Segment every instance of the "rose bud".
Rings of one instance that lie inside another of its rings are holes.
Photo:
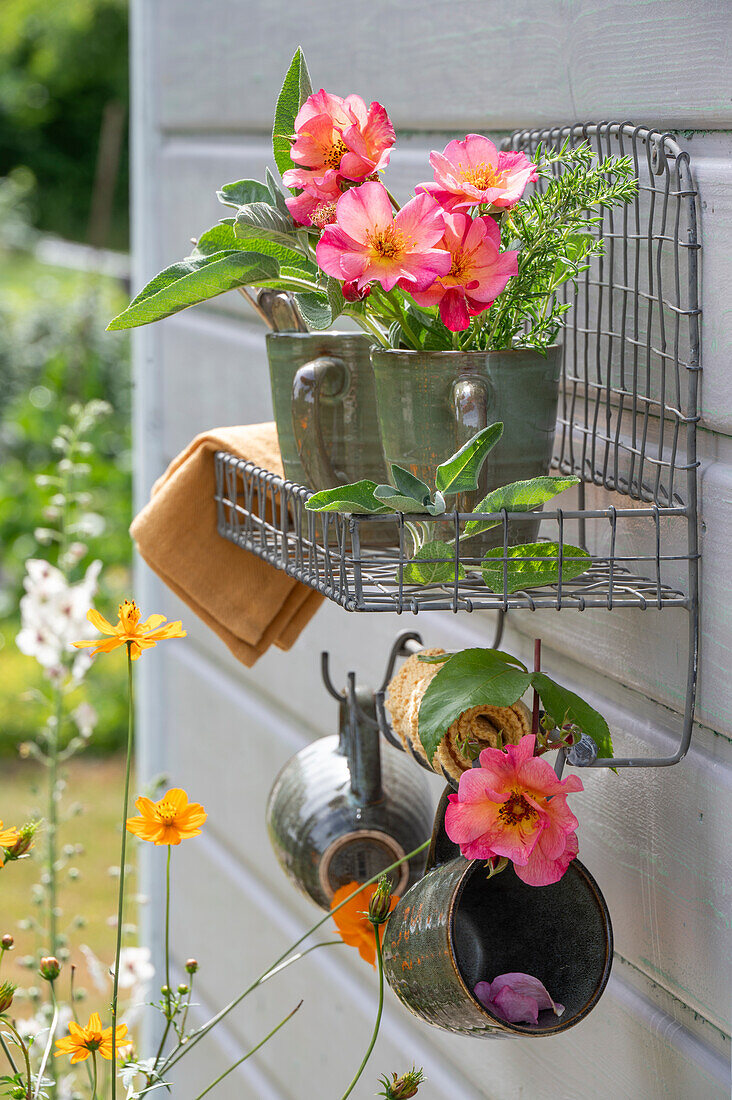
[[[359,290],[355,280],[353,281],[347,281],[342,284],[342,293],[345,300],[349,302],[355,302],[362,301],[368,298],[371,292],[371,286],[368,285]]]

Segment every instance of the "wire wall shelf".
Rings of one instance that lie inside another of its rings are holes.
[[[638,185],[637,197],[627,206],[597,212],[605,252],[590,257],[588,270],[560,291],[573,299],[563,337],[563,366],[552,470],[577,477],[581,484],[561,496],[563,507],[534,512],[406,517],[429,522],[445,556],[422,561],[424,584],[410,583],[411,540],[404,515],[348,516],[307,512],[308,490],[225,452],[215,454],[218,533],[353,612],[393,612],[623,608],[651,609],[680,608],[688,613],[689,660],[684,731],[678,753],[653,764],[675,763],[687,750],[692,728],[698,649],[697,427],[699,372],[699,249],[696,192],[688,156],[672,135],[629,123],[599,123],[514,132],[503,147],[532,155],[540,143],[555,149],[588,141],[596,157],[630,156]],[[516,559],[509,551],[512,544],[559,543],[555,583],[521,589],[515,566],[536,563],[534,557]],[[482,543],[460,537],[460,526],[467,518],[489,520],[494,526]],[[579,547],[589,555],[586,569],[577,573],[561,544]]]

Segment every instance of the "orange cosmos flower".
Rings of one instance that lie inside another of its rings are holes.
[[[69,1036],[55,1041],[57,1049],[55,1057],[70,1055],[72,1064],[86,1060],[90,1054],[99,1053],[105,1060],[112,1060],[112,1026],[103,1029],[99,1013],[92,1013],[85,1028],[72,1021],[68,1022]],[[115,1044],[118,1050],[127,1033],[127,1024],[116,1027]]]
[[[19,839],[19,832],[14,828],[3,830],[3,823],[0,819],[0,867],[3,867],[4,857],[4,849],[13,847]]]
[[[346,944],[356,947],[364,960],[374,966],[376,959],[376,947],[373,927],[368,918],[369,905],[378,888],[377,883],[363,887],[359,894],[332,915],[339,934]],[[334,894],[331,906],[336,906],[357,889],[360,885],[354,881],[339,888]],[[391,912],[399,900],[397,896],[391,896],[389,910]],[[383,942],[385,924],[381,924],[378,930]]]
[[[208,817],[202,805],[189,802],[187,794],[183,789],[170,789],[158,803],[143,796],[139,797],[135,804],[141,816],[127,819],[127,830],[142,839],[158,845],[178,845],[183,840],[199,835],[203,824]]]
[[[111,636],[106,640],[86,640],[71,643],[76,648],[95,647],[92,656],[102,652],[107,653],[130,642],[130,655],[132,660],[138,659],[143,650],[154,647],[159,641],[187,636],[180,621],[166,623],[166,617],[161,615],[151,615],[147,620],[140,622],[140,611],[134,602],[126,599],[119,607],[117,624],[113,625],[94,609],[90,609],[87,615],[88,621],[103,634]]]

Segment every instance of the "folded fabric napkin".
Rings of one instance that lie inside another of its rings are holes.
[[[224,641],[234,655],[250,668],[273,643],[283,650],[289,649],[324,599],[320,594],[218,535],[214,463],[215,451],[224,450],[282,476],[283,471],[274,423],[263,424],[220,428],[198,435],[173,462],[153,486],[151,499],[133,521],[130,530],[141,556],[166,584]]]

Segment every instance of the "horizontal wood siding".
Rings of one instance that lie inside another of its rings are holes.
[[[223,214],[214,192],[224,180],[261,176],[270,156],[267,132],[281,76],[297,43],[303,43],[315,84],[384,101],[405,135],[393,157],[390,179],[399,196],[428,175],[428,153],[456,134],[475,129],[499,137],[513,127],[613,117],[678,129],[696,167],[703,239],[703,356],[701,457],[702,627],[698,719],[692,752],[673,770],[585,773],[585,793],[575,796],[582,856],[607,896],[618,952],[611,982],[597,1009],[579,1027],[556,1039],[483,1042],[428,1029],[388,996],[383,1033],[355,1100],[374,1095],[378,1073],[424,1064],[429,1080],[420,1092],[427,1099],[715,1100],[729,1095],[731,943],[729,893],[732,858],[727,840],[732,780],[732,715],[729,546],[732,535],[732,422],[729,228],[732,212],[732,96],[728,63],[730,8],[724,0],[597,3],[547,0],[341,3],[319,0],[296,8],[279,0],[133,0],[135,291],[160,268],[185,254],[194,238]],[[141,564],[136,585],[142,605],[185,620],[189,639],[151,654],[140,670],[140,781],[164,771],[209,809],[205,835],[176,851],[174,941],[176,980],[192,953],[202,962],[196,988],[201,1020],[223,1005],[317,918],[317,910],[293,889],[275,862],[264,825],[267,795],[278,770],[300,746],[335,729],[336,707],[319,682],[318,653],[329,648],[337,685],[354,669],[363,683],[378,684],[392,639],[399,629],[420,629],[426,644],[454,647],[492,644],[494,615],[358,616],[325,605],[288,654],[273,648],[249,671]],[[224,1100],[307,1100],[341,1095],[365,1049],[376,1006],[375,975],[346,947],[317,950],[246,1000],[176,1071],[174,1096],[187,1100],[259,1039],[303,997],[304,1006],[283,1032],[211,1094]],[[234,292],[135,334],[137,500],[141,504],[166,463],[198,432],[221,424],[269,419],[271,404],[262,326]],[[619,753],[669,753],[679,737],[686,666],[686,615],[648,611],[512,613],[504,644],[526,661],[535,636],[543,637],[545,668],[591,700],[608,718]],[[160,958],[160,852],[146,853],[143,923]],[[629,546],[645,547],[642,531],[628,528]]]

